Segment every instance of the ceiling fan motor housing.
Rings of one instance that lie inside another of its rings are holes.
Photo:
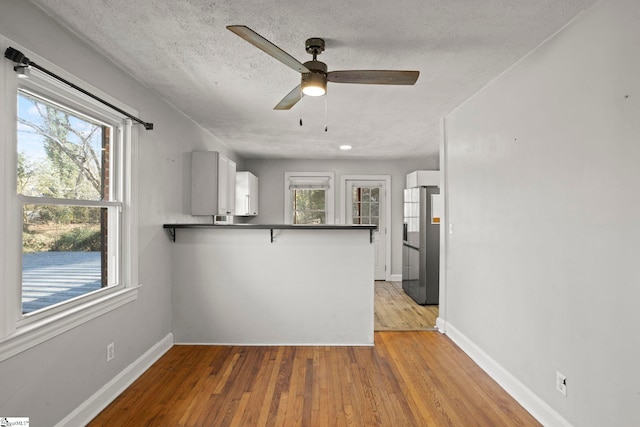
[[[316,87],[323,88],[322,94],[326,91],[327,79],[327,67],[325,63],[318,61],[313,60],[305,62],[304,65],[312,72],[308,73],[303,73],[301,76],[301,84],[304,93],[307,93],[304,88],[311,87]]]
[[[325,74],[326,76],[327,70],[327,66],[325,63],[318,61],[312,60],[314,61],[308,61],[303,64],[306,67],[313,73],[318,73]]]

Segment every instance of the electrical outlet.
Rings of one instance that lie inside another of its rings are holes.
[[[565,376],[559,372],[556,372],[556,387],[559,392],[566,397],[567,393],[567,389],[566,376]]]
[[[115,348],[114,343],[110,343],[107,347],[106,352],[106,358],[107,362],[111,361],[115,356]]]

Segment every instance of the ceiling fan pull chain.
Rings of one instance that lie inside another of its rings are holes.
[[[327,102],[328,95],[325,92],[325,127],[324,131],[326,132],[328,131],[328,127],[327,120],[328,122],[327,115],[327,110],[328,112],[327,105],[328,100]]]
[[[301,102],[299,105],[300,116],[300,120],[299,123],[302,128],[303,125],[302,117],[303,115],[303,104],[305,104]],[[302,92],[301,94],[301,99],[302,97]]]

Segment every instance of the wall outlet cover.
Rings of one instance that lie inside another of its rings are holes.
[[[106,355],[107,362],[111,361],[115,356],[115,348],[114,343],[111,343],[107,346]]]
[[[556,387],[559,392],[565,396],[567,395],[567,391],[566,376],[565,376],[559,372],[556,372]]]

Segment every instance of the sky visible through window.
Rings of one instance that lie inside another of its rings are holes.
[[[77,173],[87,178],[97,178],[101,175],[103,124],[90,121],[78,114],[20,91],[18,98],[17,148],[21,170],[18,172],[34,177],[27,181],[29,185],[18,189],[18,193],[34,196],[43,195],[41,189],[35,189],[35,182],[40,180],[47,174],[51,174],[51,162],[67,161],[70,167],[76,162]],[[80,198],[101,199],[100,191],[94,187],[92,192],[90,186],[84,185]],[[53,150],[59,154],[52,154]]]
[[[35,133],[32,128],[18,120],[18,151],[23,153],[34,159],[42,159],[46,158],[43,141],[43,137]],[[18,97],[18,117],[26,121],[42,127],[45,125],[43,117],[39,112],[38,106],[43,107],[47,104],[37,98],[21,92]],[[72,113],[72,112],[56,106],[57,110],[68,111],[70,126],[77,131],[86,135],[90,134],[95,126],[102,126],[98,123],[93,123]],[[91,139],[91,146],[96,151],[101,149],[101,143],[100,134],[96,133]],[[76,144],[80,143],[80,137],[76,135],[69,135],[69,141]]]

